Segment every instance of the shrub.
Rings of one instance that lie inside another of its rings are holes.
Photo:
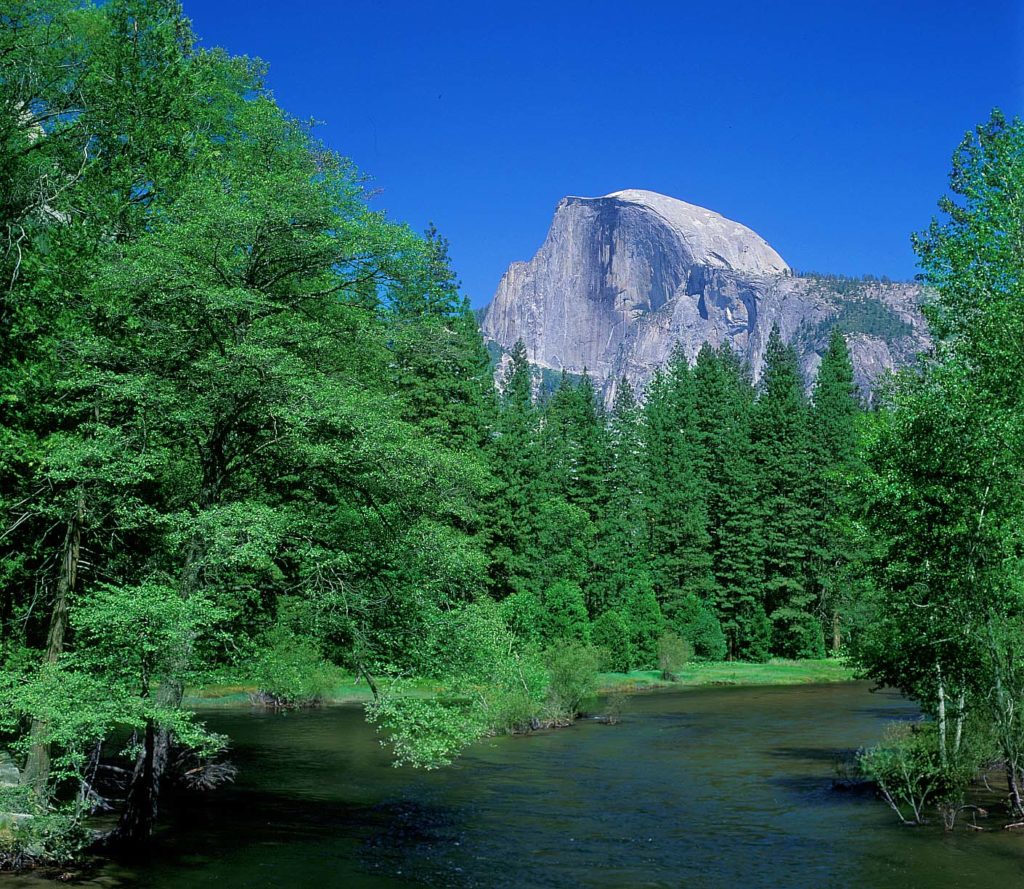
[[[75,860],[94,838],[92,832],[86,828],[84,822],[87,810],[77,803],[68,804],[54,810],[40,804],[39,799],[26,787],[2,787],[0,791],[0,870],[19,870],[42,864],[64,864]]]
[[[410,684],[398,678],[383,682],[378,696],[366,706],[368,718],[382,729],[393,749],[396,764],[408,764],[426,769],[448,764],[466,746],[485,735],[526,730],[533,726],[546,705],[549,675],[540,657],[531,646],[519,647],[505,622],[501,606],[488,599],[439,615],[423,645],[430,654],[438,693],[430,699],[414,698]]]
[[[324,659],[316,646],[309,640],[296,635],[286,628],[278,626],[267,635],[264,648],[255,661],[252,676],[259,689],[254,701],[278,707],[314,706],[320,704],[340,682],[339,669]]]
[[[964,791],[992,753],[991,732],[969,720],[959,749],[950,749],[944,763],[939,753],[938,730],[934,722],[890,723],[880,744],[857,752],[857,766],[861,775],[875,783],[882,797],[904,824],[926,824],[926,815],[931,808],[941,812],[947,827],[951,828],[963,806]]]
[[[601,663],[604,670],[627,672],[631,669],[633,662],[633,653],[631,641],[631,630],[628,622],[618,610],[609,610],[600,615],[593,624],[591,636],[593,643],[601,650]]]
[[[683,667],[691,659],[693,652],[692,645],[674,632],[668,631],[660,636],[657,643],[657,662],[663,678],[669,680],[676,680],[675,673]]]
[[[633,661],[634,665],[646,668],[655,664],[657,657],[657,641],[664,628],[664,620],[650,580],[645,577],[637,583],[636,587],[629,593],[629,615],[632,631]]]
[[[689,596],[677,615],[672,628],[684,639],[691,643],[695,657],[702,660],[724,660],[727,653],[727,644],[720,622],[707,606],[694,596]]]
[[[551,647],[544,653],[549,679],[547,702],[549,714],[554,721],[559,723],[570,722],[579,715],[584,700],[595,693],[597,685],[597,675],[600,665],[600,653],[595,647],[575,641],[569,641]]]

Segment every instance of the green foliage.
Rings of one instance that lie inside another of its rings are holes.
[[[962,786],[988,754],[984,741],[975,742],[971,726],[992,725],[1008,779],[1010,810],[1019,818],[1024,812],[1016,707],[1010,700],[1020,691],[1014,663],[1019,645],[1021,602],[1020,538],[1024,449],[1020,298],[1024,284],[1024,265],[1019,248],[1024,216],[1018,197],[1024,180],[1024,125],[994,112],[990,120],[967,135],[954,155],[949,194],[939,202],[945,217],[914,238],[924,281],[934,289],[926,312],[937,344],[933,356],[914,374],[905,374],[887,394],[885,409],[869,426],[865,446],[865,470],[860,480],[864,524],[870,536],[872,579],[865,630],[854,640],[853,653],[868,675],[913,696],[934,719],[926,762],[913,747],[912,770],[925,774],[897,802],[941,794],[940,804],[954,814]],[[943,781],[952,769],[947,789],[932,790],[936,761]]]
[[[878,299],[868,298],[855,301],[843,301],[838,314],[833,321],[833,330],[838,330],[845,334],[863,334],[881,338],[890,341],[913,333],[913,326]]]
[[[670,625],[671,629],[690,644],[696,657],[704,660],[713,661],[723,660],[727,653],[727,643],[720,623],[717,618],[707,606],[695,597],[689,597],[682,603],[675,619]]]
[[[971,725],[959,747],[943,756],[939,741],[939,730],[934,722],[891,723],[880,744],[858,751],[857,764],[860,774],[877,785],[881,795],[903,823],[919,824],[926,823],[929,813],[937,811],[942,814],[948,828],[952,827],[963,803],[965,790],[994,752],[988,735],[982,727]]]
[[[694,370],[697,418],[707,456],[710,478],[708,507],[710,546],[714,578],[711,599],[727,640],[730,656],[762,661],[768,656],[770,631],[764,612],[764,522],[760,497],[763,482],[759,475],[752,435],[752,418],[755,394],[748,370],[727,346],[714,350],[706,344],[699,353]]]
[[[465,747],[485,735],[525,729],[530,726],[545,705],[549,677],[539,657],[530,649],[521,649],[502,619],[501,608],[494,602],[479,602],[439,616],[427,641],[428,657],[439,692],[426,701],[407,693],[406,684],[400,678],[387,683],[367,709],[368,717],[379,726],[394,751],[396,765],[406,764],[430,769],[447,764]]]
[[[569,581],[561,581],[552,585],[545,591],[542,608],[541,636],[544,641],[551,642],[574,640],[578,642],[588,642],[590,638],[590,624],[582,591],[578,585]]]
[[[199,49],[176,1],[117,0],[94,7],[56,0],[35,0],[13,7],[0,35],[0,226],[12,249],[4,253],[0,310],[0,505],[5,515],[0,556],[0,641],[23,656],[5,659],[3,728],[33,765],[30,782],[42,797],[84,786],[84,765],[97,744],[127,729],[142,739],[121,827],[125,839],[141,839],[149,832],[170,748],[215,749],[182,703],[182,687],[261,648],[257,671],[264,689],[289,700],[319,695],[331,671],[320,652],[363,672],[423,670],[432,632],[486,589],[489,574],[482,506],[493,483],[481,454],[495,427],[487,356],[436,231],[423,238],[368,207],[361,175],[279,108],[262,86],[263,65]],[[300,618],[272,628],[288,602],[298,602]],[[552,537],[546,553],[554,564],[564,539]]]
[[[630,601],[632,588],[645,576],[649,579],[646,562],[648,550],[646,483],[640,408],[630,384],[624,379],[619,381],[607,431],[606,469],[608,490],[604,507],[597,519],[597,531],[592,561],[592,572],[587,588],[588,607],[594,617],[609,607],[621,607]]]
[[[662,613],[671,623],[688,596],[706,597],[713,584],[709,546],[705,456],[695,416],[695,392],[693,374],[683,353],[677,350],[673,355],[666,372],[656,374],[649,388],[644,411],[644,450],[649,522],[649,564]]]
[[[286,627],[279,625],[273,628],[262,641],[262,647],[252,667],[251,677],[259,689],[258,699],[278,707],[312,706],[322,703],[340,682],[340,670],[325,659],[310,638],[298,635]]]
[[[784,343],[777,328],[773,328],[766,350],[764,371],[754,417],[754,439],[759,463],[761,506],[769,520],[763,524],[764,558],[764,609],[772,623],[772,650],[786,657],[821,657],[823,653],[820,628],[815,631],[815,593],[807,572],[814,521],[812,480],[815,472],[814,457],[810,438],[809,409],[794,348]]]
[[[613,609],[603,613],[593,622],[591,636],[592,642],[601,652],[603,669],[612,671],[627,672],[633,668],[635,661],[632,643],[632,623],[618,611]]]
[[[546,616],[540,601],[532,592],[523,591],[506,597],[501,603],[502,618],[509,629],[518,639],[528,644],[540,643],[542,636],[542,629],[545,625]]]
[[[601,663],[601,654],[595,647],[575,641],[568,641],[549,647],[544,654],[544,661],[549,677],[546,706],[548,717],[558,723],[574,720],[579,714],[585,700],[596,692],[597,676]]]
[[[668,631],[658,637],[657,648],[657,664],[662,673],[663,678],[674,678],[674,674],[687,664],[693,656],[694,650],[693,645],[674,632]]]
[[[0,788],[0,871],[26,870],[34,866],[50,864],[68,864],[81,859],[83,850],[93,841],[93,832],[86,824],[88,809],[79,801],[62,804],[51,809],[40,808],[36,797],[27,787],[8,788]]]
[[[657,653],[657,640],[661,633],[665,623],[653,586],[646,575],[640,575],[635,584],[626,590],[626,606],[631,635],[631,649],[633,660],[633,667],[653,665],[656,661]]]

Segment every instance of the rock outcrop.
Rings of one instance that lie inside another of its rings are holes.
[[[679,342],[692,361],[703,343],[728,343],[748,360],[756,379],[761,372],[765,347],[773,324],[796,347],[809,382],[814,377],[832,327],[841,324],[851,351],[859,385],[868,394],[882,373],[909,362],[929,344],[920,310],[920,285],[815,275],[796,276],[779,254],[753,230],[711,211],[649,191],[627,190],[596,198],[566,197],[559,204],[546,239],[532,260],[510,265],[481,321],[484,335],[506,350],[522,338],[532,361],[540,367],[579,373],[586,368],[610,396],[622,375],[641,387]]]

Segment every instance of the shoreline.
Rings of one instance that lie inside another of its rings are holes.
[[[855,670],[842,659],[798,660],[773,659],[766,663],[734,662],[693,662],[676,672],[677,681],[664,680],[660,670],[632,671],[628,673],[606,672],[598,674],[597,695],[606,695],[616,693],[639,694],[678,689],[738,686],[779,686],[850,682],[856,679]],[[259,690],[254,683],[237,682],[214,684],[186,690],[184,705],[194,709],[226,709],[260,708],[250,701],[249,695]],[[373,699],[366,682],[358,682],[349,674],[321,703],[325,706],[361,704]],[[413,694],[427,698],[436,691],[436,686],[428,680],[416,680]]]

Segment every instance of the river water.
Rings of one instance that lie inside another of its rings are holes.
[[[871,797],[832,789],[835,761],[879,737],[887,720],[915,718],[915,709],[894,694],[872,693],[863,683],[796,687],[696,689],[632,697],[618,726],[584,721],[567,730],[495,739],[479,744],[451,768],[428,773],[392,768],[357,706],[298,713],[216,712],[208,722],[232,739],[233,761],[241,768],[237,782],[174,812],[153,855],[144,863],[105,868],[87,886],[190,889],[242,887],[391,887],[417,885],[452,887],[876,887],[1012,887],[1024,885],[1024,835],[900,827],[886,807]],[[11,878],[0,885],[39,885],[40,879]]]

